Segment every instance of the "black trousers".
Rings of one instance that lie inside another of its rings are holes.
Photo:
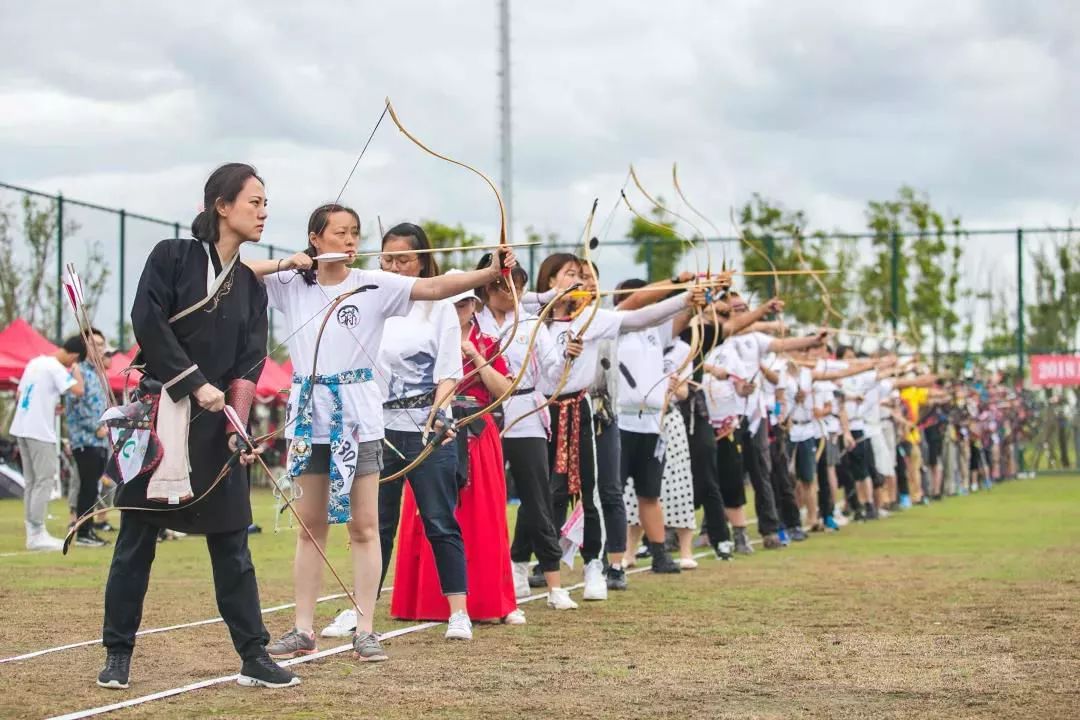
[[[730,530],[726,518],[723,497],[720,490],[717,460],[717,443],[714,431],[707,418],[696,415],[697,401],[693,398],[681,404],[687,427],[694,492],[695,508],[704,507],[704,529],[708,536],[712,545],[731,540]]]
[[[543,438],[502,438],[504,458],[509,463],[520,502],[510,552],[511,562],[528,562],[535,551],[542,572],[558,571],[561,552],[558,540],[558,532],[552,516],[552,493],[548,459],[548,442]]]
[[[80,517],[90,511],[97,501],[99,484],[105,468],[107,457],[107,449],[98,447],[86,447],[73,450],[73,456],[78,470],[80,482],[76,506],[76,513]]]
[[[583,504],[584,522],[584,534],[581,552],[583,559],[588,562],[599,558],[603,548],[603,534],[600,511],[593,496],[597,486],[593,420],[589,403],[584,399],[578,404],[577,411],[580,415],[579,460],[581,491],[580,500]],[[555,472],[555,460],[556,438],[559,432],[559,420],[560,408],[554,404],[550,407],[552,440],[549,444],[549,459],[553,496],[553,520],[560,529],[567,519],[570,500],[567,474]],[[621,532],[625,545],[626,525],[625,518],[620,530],[616,527],[615,532]]]
[[[743,465],[749,476],[754,491],[755,508],[757,515],[759,533],[763,536],[775,534],[778,530],[780,524],[776,507],[776,502],[771,479],[771,461],[768,443],[766,421],[762,420],[755,433],[750,433],[748,421],[744,418],[738,434],[742,452]]]
[[[773,435],[770,441],[771,469],[771,482],[775,497],[778,514],[784,527],[789,530],[801,527],[801,517],[795,495],[794,480],[789,468],[789,462],[788,441],[786,432],[778,427],[772,427]]]
[[[596,457],[598,490],[606,532],[605,549],[606,553],[622,553],[626,551],[626,538],[627,518],[625,502],[623,496],[623,484],[620,476],[621,454],[621,434],[616,422],[612,422],[609,426],[602,428],[594,437]]]
[[[159,526],[147,523],[138,512],[123,512],[105,592],[105,611],[102,643],[107,649],[132,652],[142,617],[143,604],[156,551]],[[236,651],[244,660],[261,654],[270,637],[263,623],[255,571],[248,546],[248,534],[246,529],[205,535],[212,566],[218,609],[228,628]]]
[[[834,501],[828,475],[828,469],[829,465],[827,460],[829,453],[828,447],[826,447],[824,452],[822,452],[817,462],[818,499],[819,511],[819,516],[823,522],[826,517],[833,515],[834,510]],[[829,443],[833,441],[830,438],[825,438],[824,442]]]

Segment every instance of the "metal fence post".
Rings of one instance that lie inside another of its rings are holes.
[[[62,343],[62,309],[65,303],[63,283],[64,253],[63,254],[64,237],[63,196],[61,192],[56,196],[57,206],[57,266],[56,270],[57,290],[59,297],[59,303],[56,310],[55,334],[57,344]]]
[[[891,322],[894,338],[898,331],[899,299],[899,236],[897,230],[892,230],[890,237],[891,259],[891,269],[890,273],[891,279],[890,285],[891,291]]]
[[[126,241],[126,212],[123,208],[119,210],[119,259],[118,264],[119,286],[119,305],[118,320],[117,347],[124,348],[125,344],[125,328],[124,317],[126,305],[125,300],[125,289]]]
[[[174,239],[180,239],[180,225],[177,221],[173,223],[174,235]]]
[[[268,306],[268,343],[271,350],[275,349],[274,316],[274,312],[273,308]],[[275,256],[273,245],[267,247],[269,260],[273,260]]]
[[[1025,338],[1026,332],[1025,327],[1024,278],[1023,251],[1024,253],[1023,228],[1018,228],[1016,232],[1018,313],[1017,324],[1017,351],[1018,371],[1022,380],[1025,374]]]

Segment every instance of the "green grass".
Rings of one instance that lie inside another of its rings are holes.
[[[1080,478],[1073,476],[1021,481],[921,508],[775,552],[761,552],[728,564],[706,559],[699,570],[676,577],[632,576],[630,592],[559,615],[533,602],[525,608],[530,623],[523,627],[480,627],[472,644],[447,645],[435,629],[388,642],[392,661],[376,667],[358,665],[343,655],[299,667],[305,684],[283,693],[259,693],[224,685],[126,711],[126,715],[161,717],[353,717],[694,717],[1071,717],[1080,702]],[[110,552],[75,549],[70,556],[28,554],[0,557],[5,577],[0,593],[7,614],[0,630],[2,655],[95,637],[100,631],[101,594]],[[87,648],[0,667],[6,693],[0,697],[0,716],[38,716],[116,701],[121,696],[100,691],[89,684],[101,660],[101,648]],[[236,664],[223,626],[153,635],[140,641],[134,665],[134,696],[236,671]],[[206,550],[198,537],[160,545],[143,627],[216,616]],[[260,491],[254,498],[256,520],[268,531],[251,539],[264,605],[290,602],[293,531],[272,534],[272,497]],[[22,550],[21,502],[0,502],[0,553]],[[337,568],[349,568],[342,529],[336,528],[329,552]],[[274,634],[289,628],[290,612],[265,616]],[[319,621],[328,620],[341,604],[321,605]],[[376,625],[384,630],[404,625],[387,620],[382,607]]]

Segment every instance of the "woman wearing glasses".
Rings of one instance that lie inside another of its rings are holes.
[[[317,208],[309,218],[307,251],[279,261],[259,261],[248,264],[265,282],[270,306],[283,315],[294,372],[285,437],[290,441],[288,468],[290,477],[303,493],[294,503],[319,545],[325,546],[329,523],[347,523],[354,576],[354,597],[364,616],[355,619],[354,651],[360,660],[375,661],[387,659],[372,625],[381,569],[386,568],[378,538],[378,478],[383,466],[384,427],[381,406],[392,375],[376,362],[387,339],[391,318],[403,318],[434,302],[488,283],[500,276],[497,266],[447,277],[349,268],[361,238],[359,218],[354,209],[330,203]],[[277,660],[317,652],[313,626],[316,599],[322,580],[322,559],[307,534],[299,534],[294,568],[295,626],[266,648]],[[385,266],[392,270],[420,262],[418,257],[394,256]],[[422,423],[412,424],[410,415],[395,417],[419,435]],[[332,254],[334,258],[316,262],[313,257]],[[511,255],[503,262],[514,264]]]

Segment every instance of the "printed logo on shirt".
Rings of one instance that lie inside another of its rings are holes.
[[[567,344],[569,334],[569,330],[564,330],[558,334],[556,339],[559,346],[565,347]]]
[[[20,405],[21,409],[25,410],[29,409],[30,405],[31,396],[35,386],[33,383],[27,386]]]
[[[342,326],[350,329],[356,327],[360,321],[360,315],[358,307],[350,304],[340,307],[337,312],[337,321]]]

